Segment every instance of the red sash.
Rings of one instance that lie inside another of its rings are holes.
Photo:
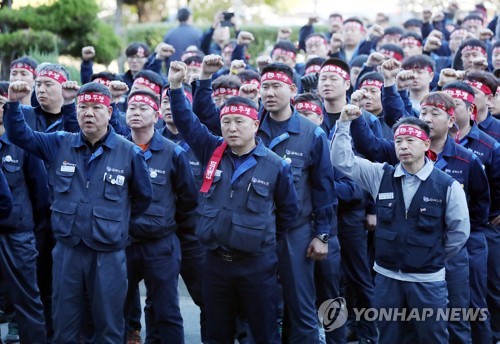
[[[215,174],[217,168],[222,158],[224,152],[227,146],[227,142],[223,142],[222,144],[215,149],[211,157],[207,166],[204,174],[203,183],[201,187],[200,192],[204,193],[208,192],[212,184]]]

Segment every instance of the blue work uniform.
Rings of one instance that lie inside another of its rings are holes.
[[[32,343],[46,343],[47,337],[44,315],[44,308],[40,298],[40,293],[37,283],[37,254],[34,231],[36,225],[41,225],[48,206],[47,197],[47,175],[42,161],[26,153],[8,140],[7,135],[1,135],[0,140],[0,155],[2,159],[2,170],[8,183],[13,199],[12,211],[9,217],[0,220],[0,271],[5,284],[7,294],[14,307],[21,342]],[[47,229],[38,227],[37,229],[45,230]]]
[[[207,329],[208,343],[225,343],[232,342],[235,331],[235,318],[239,314],[248,321],[253,338],[259,343],[279,343],[279,336],[277,328],[277,262],[276,247],[277,235],[285,235],[287,230],[293,227],[298,210],[297,197],[293,184],[290,166],[263,145],[261,140],[257,139],[257,146],[249,153],[239,157],[232,153],[229,147],[225,149],[209,190],[201,196],[199,211],[200,219],[196,226],[197,235],[208,250],[205,267],[204,282],[204,300],[207,316]],[[210,133],[206,127],[202,125],[186,104],[183,89],[174,89],[169,91],[174,122],[179,131],[194,152],[203,166],[207,165],[215,149],[222,144],[221,138]]]
[[[478,301],[484,293],[484,286],[482,272],[487,264],[488,249],[485,238],[485,234],[490,206],[490,192],[487,178],[481,162],[477,156],[454,142],[452,138],[448,137],[443,150],[438,156],[435,166],[450,175],[462,185],[467,196],[471,225],[471,234],[466,246],[456,255],[447,262],[447,273],[446,277],[448,285],[450,308],[469,308],[472,294]],[[376,161],[392,164],[397,162],[394,146],[392,141],[377,138],[371,135],[363,119],[358,118],[351,123],[351,131],[355,147],[362,153]],[[448,326],[450,334],[450,340],[466,343],[471,343],[471,328],[469,322],[462,316],[462,320],[450,322]]]
[[[181,256],[180,244],[175,232],[194,231],[195,215],[197,204],[198,193],[186,154],[181,147],[163,137],[159,131],[155,131],[148,147],[144,152],[149,171],[153,194],[152,202],[142,215],[133,219],[129,228],[131,243],[126,249],[127,259],[128,289],[125,305],[125,319],[134,305],[134,297],[140,281],[144,279],[154,318],[154,327],[159,333],[161,343],[175,342],[182,343],[184,339],[183,322],[179,307],[178,278],[180,270]],[[127,138],[132,141],[132,137]]]
[[[499,120],[494,117],[493,117],[491,113],[488,113],[486,119],[478,124],[479,129],[480,129],[493,138],[499,142],[500,142],[500,120]]]
[[[53,281],[52,314],[54,325],[54,342],[75,342],[80,340],[85,297],[88,296],[95,331],[94,341],[119,343],[123,340],[124,330],[123,308],[126,291],[126,266],[124,249],[128,241],[128,228],[129,220],[143,213],[150,205],[152,192],[149,175],[144,156],[138,147],[118,135],[108,125],[108,132],[95,146],[88,143],[82,133],[71,134],[66,132],[42,133],[31,130],[27,125],[19,108],[19,102],[8,102],[5,106],[4,124],[13,143],[45,161],[49,166],[49,187],[52,194],[52,229],[57,242],[52,253],[53,259]]]

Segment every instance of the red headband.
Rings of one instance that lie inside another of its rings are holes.
[[[383,82],[376,80],[370,79],[366,79],[368,80],[364,80],[360,86],[359,87],[359,88],[366,87],[376,87],[380,89],[384,86]]]
[[[107,87],[109,87],[111,82],[112,81],[107,79],[101,78],[97,78],[92,81],[103,85]]]
[[[219,87],[212,93],[212,97],[220,95],[228,95],[237,96],[239,92],[239,90],[235,88],[231,88]]]
[[[462,25],[466,24],[464,23],[469,23],[481,26],[483,26],[483,21],[482,21],[478,19],[469,19],[464,21],[463,21]]]
[[[155,110],[156,111],[160,110],[159,109],[157,103],[150,97],[146,95],[140,95],[138,94],[133,96],[128,100],[128,104],[130,104],[136,102],[145,104],[149,106]]]
[[[266,73],[262,75],[261,80],[262,83],[269,80],[279,81],[289,85],[292,85],[293,83],[292,79],[286,74],[282,72],[277,71],[275,72],[266,72]]]
[[[306,44],[307,46],[307,42],[311,42],[323,44],[328,44],[327,40],[325,38],[318,36],[314,36],[307,39],[306,40]]]
[[[7,98],[8,97],[8,93],[0,93],[0,96]]]
[[[353,21],[349,21],[349,22],[343,24],[343,27],[346,28],[352,28],[356,30],[359,30],[363,32],[365,31],[365,29],[363,25],[357,22]]]
[[[254,120],[258,120],[258,115],[257,111],[253,108],[242,104],[237,104],[239,105],[234,105],[224,106],[220,112],[220,116],[221,118],[226,115],[240,115],[248,117]]]
[[[350,78],[348,73],[344,70],[338,66],[329,64],[322,67],[319,73],[321,74],[325,72],[331,72],[335,73],[339,75],[346,80],[349,80]]]
[[[48,77],[52,79],[61,84],[67,81],[66,77],[60,73],[57,72],[53,70],[42,70],[38,75],[38,77]]]
[[[453,36],[461,34],[462,35],[466,36],[468,33],[468,31],[464,29],[458,29],[454,31],[453,31],[450,36],[451,39]]]
[[[443,91],[445,92],[455,99],[458,99],[469,102],[469,103],[473,103],[475,99],[474,94],[472,94],[466,91],[454,88],[450,88]]]
[[[261,84],[260,83],[258,79],[252,79],[250,80],[244,81],[243,83],[244,85],[249,84],[253,84],[255,85],[260,89]]]
[[[188,65],[187,63],[187,66],[196,67],[200,67],[203,65],[199,62],[195,61],[191,61]]]
[[[161,90],[161,86],[154,83],[147,79],[143,77],[139,77],[134,80],[134,84],[136,83],[147,87],[159,95]]]
[[[430,106],[438,108],[446,112],[448,115],[453,116],[455,113],[453,106],[447,109],[443,103],[429,103],[425,102],[421,104],[421,108],[423,108],[425,106]]]
[[[36,72],[34,68],[31,66],[27,64],[23,63],[16,63],[10,66],[11,69],[24,69],[28,71],[34,75],[35,76],[36,76]]]
[[[279,48],[277,48],[273,50],[272,55],[274,57],[277,55],[285,55],[291,58],[291,59],[295,59],[296,58],[296,54],[294,52],[286,50]]]
[[[474,81],[467,80],[463,81],[470,86],[475,88],[479,90],[485,94],[487,96],[492,95],[492,90],[485,84],[481,82],[473,80]]]
[[[311,111],[319,115],[320,115],[323,113],[321,107],[316,104],[312,102],[302,101],[299,102],[295,104],[295,106],[298,111]]]
[[[401,61],[403,60],[403,56],[399,53],[391,50],[384,49],[380,49],[378,52],[381,54],[382,54],[389,57],[394,58],[399,61]]]
[[[464,47],[463,47],[461,51],[462,54],[466,52],[473,51],[477,51],[481,53],[482,55],[486,55],[486,50],[479,46],[472,46],[468,45]]]
[[[105,105],[106,107],[110,107],[111,101],[109,97],[103,94],[99,93],[94,93],[90,92],[88,93],[83,93],[79,95],[78,95],[77,99],[78,103],[86,103],[84,102],[93,103],[97,103]]]
[[[430,66],[422,67],[418,66],[414,65],[416,66],[412,66],[404,68],[404,70],[426,70],[430,73],[434,72],[433,71],[431,67]]]
[[[405,44],[410,45],[415,45],[421,47],[422,45],[422,44],[419,40],[412,38],[408,38],[408,37],[400,40],[400,44],[403,45]]]
[[[397,129],[394,135],[394,139],[398,138],[397,137],[405,135],[414,137],[424,141],[430,140],[429,139],[426,133],[421,129],[420,128],[409,125],[402,125],[397,128]]]
[[[319,65],[310,65],[310,66],[306,68],[304,75],[312,74],[315,73],[319,73],[321,69],[321,66]]]

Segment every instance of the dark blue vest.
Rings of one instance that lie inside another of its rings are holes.
[[[83,152],[87,148],[80,144],[80,134],[72,134],[66,135],[55,158],[51,163],[49,174],[49,186],[52,190],[54,199],[51,206],[52,214],[52,229],[57,240],[69,246],[76,246],[81,240],[88,246],[98,251],[116,251],[124,248],[128,241],[128,234],[130,215],[129,181],[132,177],[131,166],[135,145],[112,131],[107,141],[114,140],[113,150],[103,144],[93,155],[97,161],[93,162],[96,166],[88,181]]]
[[[266,155],[260,156],[251,154],[245,162],[235,172],[233,163],[228,155],[229,148],[227,148],[217,169],[213,182],[209,191],[202,194],[199,209],[200,218],[196,228],[196,233],[202,243],[210,249],[221,247],[232,251],[250,253],[258,253],[276,244],[276,226],[274,196],[277,179],[283,163],[281,159],[271,151],[266,149],[260,141],[256,148]]]
[[[410,206],[406,212],[402,187],[402,177],[394,178],[395,168],[385,163],[384,172],[377,198],[377,227],[375,233],[375,259],[377,264],[386,269],[408,273],[430,273],[439,271],[444,265],[444,243],[446,232],[445,217],[448,187],[453,183],[453,178],[435,168],[426,180],[422,181],[413,198]]]
[[[149,149],[144,153],[149,170],[149,174],[152,187],[152,201],[150,205],[141,216],[131,221],[130,226],[130,236],[132,240],[149,240],[166,236],[174,232],[177,228],[175,219],[176,207],[176,197],[172,185],[172,176],[173,172],[172,159],[175,149],[179,149],[176,144],[166,139],[156,130]]]
[[[25,156],[25,152],[20,148],[12,144],[1,143],[0,153],[2,164],[2,169],[8,183],[13,199],[13,206],[12,211],[9,217],[4,219],[0,220],[0,233],[10,232],[32,231],[34,227],[33,210],[28,187],[26,182],[24,170]]]

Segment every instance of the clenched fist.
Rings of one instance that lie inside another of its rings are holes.
[[[8,100],[12,102],[19,101],[30,94],[31,90],[32,90],[28,83],[27,83],[23,81],[15,81],[11,83],[10,83],[8,91]]]

